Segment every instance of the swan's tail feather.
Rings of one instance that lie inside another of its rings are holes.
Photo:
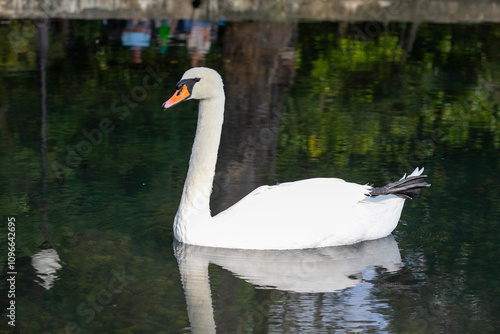
[[[426,175],[422,175],[423,169],[416,168],[409,176],[403,176],[403,178],[396,182],[390,183],[385,186],[371,189],[369,194],[372,196],[383,195],[387,195],[391,194],[396,195],[405,199],[411,199],[418,195],[422,188],[429,187],[431,184],[426,183],[424,179],[428,176]]]

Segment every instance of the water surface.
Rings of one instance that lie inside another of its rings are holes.
[[[0,27],[6,39],[0,41],[0,179],[2,219],[16,217],[16,325],[18,333],[155,333],[208,332],[216,328],[218,333],[317,333],[384,332],[388,333],[493,332],[499,327],[500,297],[499,265],[500,221],[498,176],[500,139],[499,116],[500,28],[498,24],[442,24],[394,22],[380,26],[380,33],[362,36],[368,23],[241,23],[145,22],[138,29],[150,37],[144,47],[123,36],[134,22],[78,20],[12,20]],[[195,64],[216,68],[224,77],[227,105],[211,211],[222,211],[257,186],[312,177],[339,177],[353,182],[384,185],[423,165],[432,186],[406,205],[398,227],[390,238],[353,246],[284,254],[277,252],[235,252],[174,245],[172,223],[179,202],[196,124],[196,102],[185,103],[167,112],[160,109],[184,71]],[[197,44],[185,39],[190,35],[207,37]],[[3,310],[2,332],[9,333]],[[2,283],[2,297],[7,295],[7,285]],[[9,271],[2,261],[3,276]]]

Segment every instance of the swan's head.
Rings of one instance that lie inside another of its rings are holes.
[[[176,91],[172,97],[161,106],[166,109],[180,102],[191,99],[196,99],[200,100],[220,97],[224,99],[223,84],[221,76],[214,70],[204,67],[196,67],[186,71],[176,86]]]

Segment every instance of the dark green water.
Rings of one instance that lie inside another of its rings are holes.
[[[183,288],[178,262],[174,254],[172,223],[180,198],[196,124],[196,102],[186,103],[166,112],[160,106],[170,96],[183,72],[194,64],[214,67],[224,76],[227,100],[226,116],[213,195],[213,212],[223,210],[257,186],[314,177],[339,177],[353,182],[383,185],[422,165],[432,186],[406,205],[393,241],[401,257],[400,265],[389,269],[382,254],[367,264],[339,274],[352,283],[342,285],[335,275],[322,281],[337,292],[303,292],[298,285],[293,288],[260,289],[257,285],[273,286],[222,264],[229,259],[251,264],[253,254],[209,254],[219,260],[209,266],[212,307],[205,307],[203,315],[214,318],[218,333],[379,333],[493,333],[500,328],[500,250],[500,189],[498,185],[500,170],[500,24],[429,24],[391,23],[366,36],[366,24],[328,23],[227,23],[223,26],[211,25],[211,44],[200,52],[187,47],[182,35],[171,26],[169,47],[162,46],[166,31],[153,26],[149,45],[142,50],[140,63],[133,62],[131,51],[120,41],[126,23],[115,21],[54,20],[47,23],[15,19],[0,26],[0,66],[0,208],[2,215],[2,317],[0,333],[14,332],[7,322],[8,291],[7,240],[8,217],[15,217],[16,269],[16,333],[189,333],[194,320],[188,316],[189,304],[201,300],[196,289]],[[346,248],[355,263],[361,250],[379,246],[371,244]],[[204,251],[180,249],[197,257]],[[300,273],[315,273],[305,266]],[[193,274],[195,284],[204,279]],[[38,264],[41,256],[48,264]]]

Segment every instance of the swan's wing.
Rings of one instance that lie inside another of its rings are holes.
[[[366,195],[372,187],[346,182],[340,179],[316,178],[270,186],[263,186],[256,189],[230,208],[216,215],[210,224],[201,224],[196,227],[201,239],[224,240],[220,247],[258,249],[277,249],[310,248],[335,245],[344,245],[386,236],[395,228],[404,200],[394,196],[378,196],[386,198],[374,200]],[[395,213],[395,219],[386,220],[384,216],[388,210]],[[395,201],[397,205],[387,205],[388,201]]]
[[[341,179],[327,178],[314,178],[271,186],[262,186],[254,190],[233,206],[215,217],[219,219],[229,219],[238,221],[247,220],[259,221],[263,219],[268,220],[282,220],[292,216],[296,220],[306,220],[317,219],[332,212],[341,212],[355,205],[366,198],[368,191],[371,187],[347,182]]]

